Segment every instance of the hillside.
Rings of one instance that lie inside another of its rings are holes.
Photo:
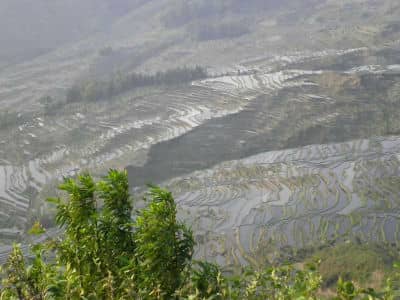
[[[394,0],[374,1],[247,1],[227,0],[212,4],[208,1],[39,1],[1,1],[0,6],[0,39],[4,45],[0,51],[0,100],[2,105],[0,127],[0,211],[2,218],[2,242],[6,253],[12,240],[24,240],[24,231],[37,217],[51,226],[51,209],[43,200],[54,192],[55,187],[64,176],[74,176],[84,169],[100,175],[110,168],[128,168],[131,186],[140,193],[146,183],[152,182],[170,187],[178,201],[180,215],[193,225],[200,245],[196,254],[224,264],[247,263],[265,259],[261,254],[269,241],[274,240],[275,250],[287,246],[306,247],[317,242],[326,243],[339,238],[397,244],[399,240],[398,219],[399,142],[400,44],[399,20],[400,5]],[[89,96],[95,82],[108,83],[133,73],[156,77],[158,72],[197,65],[207,68],[207,78],[185,82],[126,88],[123,93],[114,94],[99,101],[67,101],[67,94],[74,85],[82,85]]]
[[[39,55],[45,54],[51,51],[62,47],[66,44],[75,42],[92,34],[99,32],[106,31],[112,23],[130,10],[135,8],[145,1],[131,1],[123,0],[111,1],[107,0],[95,1],[90,0],[86,1],[50,1],[44,0],[32,1],[20,0],[16,1],[10,0],[5,0],[0,2],[0,42],[2,46],[0,50],[0,66],[29,60]]]

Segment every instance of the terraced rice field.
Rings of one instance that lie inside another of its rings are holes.
[[[348,239],[357,237],[365,241],[390,242],[398,244],[400,240],[399,222],[400,214],[398,197],[400,190],[400,137],[366,139],[337,144],[315,145],[286,150],[266,152],[243,159],[223,163],[205,171],[198,171],[165,183],[175,196],[181,209],[181,217],[193,223],[193,228],[200,246],[197,255],[226,265],[242,263],[262,264],[267,252],[288,245],[303,248],[339,238]]]
[[[193,225],[199,244],[198,254],[228,265],[237,262],[257,263],[261,253],[271,245],[278,247],[289,245],[302,247],[316,240],[327,240],[345,234],[367,239],[383,240],[397,243],[396,202],[398,166],[400,123],[397,117],[400,111],[400,72],[395,61],[382,59],[380,64],[368,64],[372,57],[379,57],[379,49],[358,48],[346,50],[332,50],[263,56],[229,65],[223,70],[240,70],[194,82],[189,85],[137,89],[104,102],[62,104],[56,113],[48,114],[37,100],[44,92],[53,91],[56,96],[79,75],[78,65],[83,68],[90,64],[91,56],[82,56],[82,60],[54,59],[54,70],[43,75],[37,65],[20,66],[10,73],[0,73],[0,98],[10,112],[19,111],[14,124],[0,130],[0,210],[2,231],[0,235],[5,244],[0,253],[7,253],[10,240],[22,239],[25,227],[32,219],[45,217],[49,209],[42,199],[53,194],[56,183],[65,176],[72,176],[85,169],[100,175],[110,168],[128,168],[133,188],[140,192],[144,184],[150,182],[161,183],[171,188],[181,207],[180,215]],[[331,61],[342,61],[341,67],[331,68]],[[26,76],[38,78],[25,87]]]
[[[281,247],[292,246],[300,248],[339,239],[354,239],[399,244],[399,133],[399,77],[397,64],[368,66],[364,65],[355,66],[348,60],[343,71],[331,70],[322,57],[313,62],[320,69],[312,70],[287,69],[283,71],[258,71],[248,74],[208,79],[196,84],[212,84],[216,89],[226,91],[239,90],[251,93],[255,97],[241,112],[208,121],[185,134],[151,147],[145,166],[129,168],[133,184],[140,185],[153,179],[170,188],[181,206],[181,217],[192,224],[199,246],[197,255],[224,265],[236,265],[245,263],[262,264],[267,252],[272,260]],[[357,50],[342,54],[359,52],[360,60],[365,60],[364,50]],[[300,65],[294,59],[290,64]]]
[[[7,136],[1,141],[4,146],[3,155],[12,159],[26,161],[20,165],[16,165],[5,159],[1,161],[0,166],[2,180],[0,199],[6,213],[14,213],[25,218],[30,207],[30,199],[23,194],[29,189],[38,192],[45,183],[52,179],[59,179],[63,176],[73,176],[78,171],[84,169],[94,170],[107,168],[107,163],[112,162],[120,167],[125,165],[127,158],[118,164],[119,159],[129,156],[129,161],[142,164],[145,159],[145,155],[140,156],[140,151],[145,152],[152,144],[178,136],[197,126],[206,120],[235,112],[241,109],[249,100],[222,93],[202,87],[193,86],[172,91],[166,90],[156,91],[144,96],[126,95],[117,100],[117,104],[99,106],[74,108],[71,114],[57,117],[37,117],[14,128],[12,134]],[[16,157],[15,153],[6,151],[11,148],[20,153],[22,157]],[[215,105],[219,105],[220,109],[215,109]]]

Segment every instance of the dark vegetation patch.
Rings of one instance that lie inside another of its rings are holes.
[[[198,67],[190,68],[186,67],[167,70],[163,72],[158,72],[152,75],[137,73],[133,73],[125,75],[118,73],[109,80],[107,81],[88,80],[82,83],[77,84],[67,90],[66,99],[67,102],[89,102],[106,100],[123,93],[136,88],[151,86],[168,85],[176,85],[184,83],[188,83],[194,80],[202,79],[207,77],[207,71],[201,67],[197,66]]]
[[[18,126],[23,121],[21,117],[16,112],[2,111],[4,112],[0,112],[0,129],[7,129],[11,127]]]
[[[395,21],[388,24],[384,27],[384,29],[381,34],[382,34],[382,37],[387,38],[393,35],[397,35],[400,30],[400,23],[399,21]]]
[[[47,95],[45,96],[44,96],[39,99],[39,103],[41,104],[43,110],[43,114],[48,116],[57,114],[60,110],[65,104],[65,102],[61,100],[58,100],[53,97]]]

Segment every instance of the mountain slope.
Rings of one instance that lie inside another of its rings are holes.
[[[251,1],[252,9],[243,10],[242,2],[233,0],[219,2],[158,0],[138,2],[136,6],[121,6],[113,1],[47,2],[40,0],[24,24],[29,30],[46,33],[38,44],[30,34],[23,34],[21,45],[37,47],[44,45],[51,51],[21,63],[11,64],[0,70],[0,102],[2,106],[0,136],[0,203],[5,239],[18,237],[25,224],[38,217],[46,220],[49,208],[42,199],[51,194],[59,179],[87,169],[101,175],[107,168],[128,167],[132,185],[138,189],[149,181],[167,184],[177,182],[173,187],[182,204],[187,200],[195,220],[204,213],[203,209],[230,199],[238,199],[238,207],[244,200],[248,214],[258,209],[259,201],[275,202],[288,197],[300,210],[283,212],[280,206],[273,221],[264,216],[232,218],[228,223],[217,214],[212,222],[238,229],[248,221],[253,226],[275,225],[279,245],[284,245],[292,237],[279,232],[289,223],[294,227],[299,218],[308,227],[306,205],[316,216],[322,208],[329,209],[312,237],[320,238],[322,234],[337,234],[345,228],[332,228],[340,213],[351,213],[358,234],[372,224],[358,222],[357,212],[363,221],[370,214],[382,219],[396,203],[392,203],[391,178],[379,183],[381,190],[363,200],[368,202],[387,194],[391,195],[380,212],[360,203],[360,197],[348,194],[353,187],[356,193],[362,194],[360,183],[376,180],[382,174],[398,176],[398,156],[400,68],[399,4],[395,0],[373,1],[305,1],[281,5],[276,1]],[[106,79],[133,72],[155,73],[169,68],[196,65],[207,67],[210,77],[185,84],[129,89],[124,93],[98,102],[66,102],[66,91],[76,83],[84,84],[94,79]],[[276,180],[265,180],[265,172],[252,174],[255,163],[249,168],[236,167],[249,157],[272,155],[270,151],[278,151],[288,158],[265,171]],[[379,235],[379,239],[398,240],[390,223],[374,222],[374,230],[388,228],[389,235]],[[15,7],[18,16],[25,2],[15,1],[7,9]],[[59,19],[48,11],[51,7],[64,13]],[[53,37],[58,27],[65,29],[65,35]],[[227,160],[228,172],[220,172],[219,167]],[[293,166],[296,155],[301,155],[300,167]],[[350,165],[359,167],[359,173],[354,178]],[[10,47],[3,53],[13,53],[10,49],[16,45],[10,37]],[[200,184],[187,174],[206,179]],[[338,172],[331,175],[323,161]],[[369,174],[369,163],[376,166],[376,172]],[[11,37],[15,28],[2,28]],[[234,215],[237,211],[227,209],[223,214]],[[32,21],[34,15],[45,22]],[[209,232],[221,233],[212,226]],[[299,243],[311,241],[299,237]],[[15,21],[5,18],[2,22]],[[236,237],[231,235],[230,244]]]
[[[144,2],[143,0],[139,1],[117,0],[118,1],[102,0],[98,1],[92,0],[80,1],[76,0],[62,1],[55,1],[41,0],[33,1],[19,0],[15,1],[11,0],[5,0],[0,2],[0,42],[2,46],[0,50],[0,64],[8,64],[31,58],[63,46],[64,43],[75,42],[92,33],[107,30],[108,26],[115,20]]]

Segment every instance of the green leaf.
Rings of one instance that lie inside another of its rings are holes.
[[[46,231],[42,226],[39,221],[36,221],[29,231],[28,230],[28,234],[33,235],[40,235],[46,232]]]

